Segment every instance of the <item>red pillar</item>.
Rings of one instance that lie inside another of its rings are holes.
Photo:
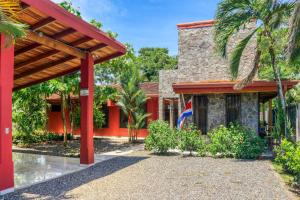
[[[5,36],[2,34],[0,34],[0,194],[4,194],[13,190],[14,184],[14,169],[12,157],[12,93],[13,85],[14,63],[14,49],[13,45],[5,48]]]
[[[93,67],[94,63],[93,60],[92,55],[88,53],[85,59],[82,60],[81,69],[81,83],[80,85],[81,89],[80,94],[81,116],[81,133],[80,156],[80,164],[94,164],[94,156],[93,137],[94,133],[93,132],[93,111],[94,79],[94,72]]]

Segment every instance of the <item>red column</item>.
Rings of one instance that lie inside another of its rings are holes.
[[[5,48],[5,36],[2,34],[0,34],[0,194],[4,194],[11,191],[14,186],[14,169],[12,157],[12,93],[13,85],[14,63],[14,49],[13,45]]]
[[[87,54],[86,59],[82,59],[81,70],[81,83],[80,85],[81,89],[80,94],[81,116],[81,133],[80,156],[80,164],[94,164],[94,156],[93,137],[94,133],[93,132],[93,111],[94,79],[94,72],[93,68],[94,62],[91,54]]]

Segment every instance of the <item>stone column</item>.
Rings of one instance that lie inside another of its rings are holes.
[[[159,97],[159,120],[164,120],[164,104],[163,97]]]

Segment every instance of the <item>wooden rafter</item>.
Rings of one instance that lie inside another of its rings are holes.
[[[17,56],[21,54],[25,53],[31,50],[39,47],[42,46],[42,45],[38,43],[33,43],[35,44],[32,44],[16,51],[15,54],[15,56]],[[69,28],[65,30],[53,35],[53,36],[50,37],[57,40],[59,39],[75,32],[77,31],[73,30],[75,29]]]
[[[66,62],[67,62],[76,58],[76,57],[71,55],[69,56],[68,56],[62,59],[52,62],[50,62],[46,64],[35,68],[30,70],[31,71],[26,71],[15,76],[14,79],[15,80],[16,80],[32,75],[40,72],[52,67],[54,67]]]
[[[55,21],[55,19],[51,17],[47,17],[49,18],[46,18],[42,20],[31,26],[31,30],[34,31],[36,31],[40,29],[45,26],[46,26],[51,23]]]
[[[19,63],[15,65],[15,69],[19,69],[33,63],[45,58],[49,57],[60,52],[59,50],[51,50],[49,51],[44,53],[38,56],[32,58],[23,62]],[[91,38],[84,37],[82,38],[77,40],[69,44],[71,46],[77,46],[81,44],[91,40]]]
[[[83,59],[85,58],[85,53],[79,49],[68,45],[64,43],[57,40],[51,38],[47,36],[30,31],[27,35],[27,39],[31,40],[38,43],[46,46],[50,48],[58,50],[70,55]]]

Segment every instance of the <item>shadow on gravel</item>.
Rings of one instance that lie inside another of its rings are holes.
[[[33,199],[67,199],[64,196],[65,193],[84,184],[88,183],[94,180],[107,176],[127,167],[128,167],[146,159],[150,157],[131,157],[123,156],[125,157],[120,156],[97,164],[89,168],[61,177],[42,183],[34,185],[30,187],[18,190],[13,193],[4,196],[0,199],[22,199],[26,200]]]

